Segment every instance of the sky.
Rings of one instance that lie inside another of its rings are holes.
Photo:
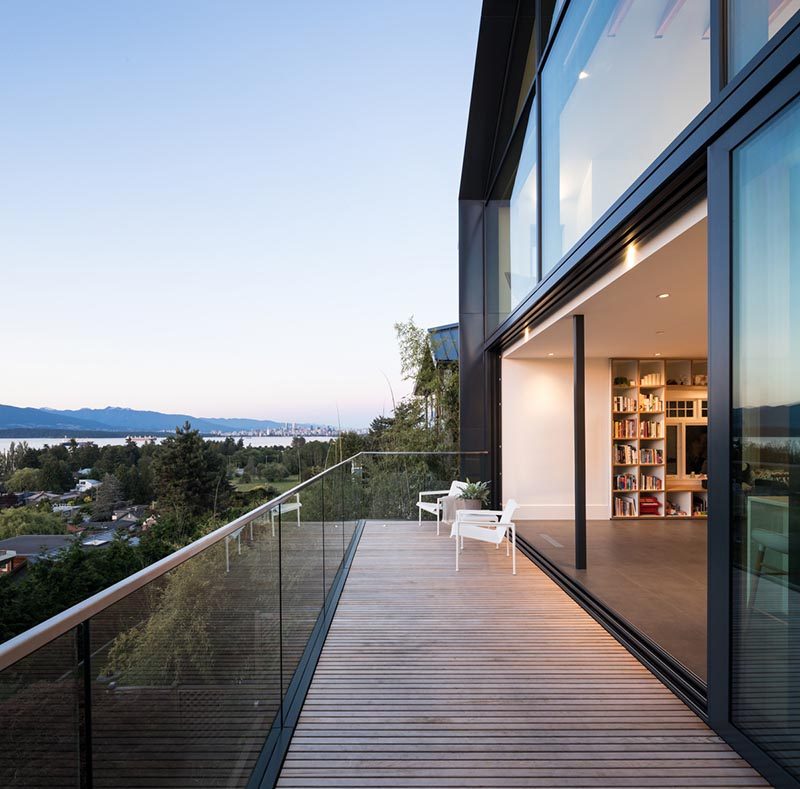
[[[393,399],[411,390],[401,379],[393,322],[411,317],[424,328],[457,321],[457,197],[480,12],[480,0],[304,0],[75,0],[4,0],[0,9],[0,325],[6,358],[0,378],[0,404],[63,408],[121,406],[221,417],[248,417],[365,427],[375,415],[390,412]]]

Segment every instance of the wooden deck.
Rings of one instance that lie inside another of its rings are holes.
[[[432,524],[371,523],[366,527],[279,780],[279,787],[641,787],[765,786],[769,785],[663,685],[527,559],[518,555],[518,574],[514,577],[504,551],[483,544],[467,543],[458,575],[454,570],[454,543],[445,536],[437,538]]]

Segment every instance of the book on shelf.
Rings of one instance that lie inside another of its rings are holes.
[[[664,460],[663,449],[645,448],[640,449],[640,463],[643,465],[662,465]]]
[[[640,490],[645,491],[662,491],[664,483],[662,479],[653,475],[641,474],[641,481]]]
[[[634,398],[626,396],[614,396],[612,403],[612,410],[616,412],[635,412],[637,409],[636,401]]]
[[[654,412],[659,412],[664,410],[664,403],[661,397],[654,394],[640,394],[639,410],[643,413]]]
[[[635,499],[633,497],[623,496],[615,496],[614,501],[614,512],[615,516],[626,517],[636,516],[637,512]]]
[[[615,490],[624,491],[633,491],[637,490],[637,484],[636,475],[629,473],[616,475],[614,481],[614,486]]]
[[[664,435],[663,430],[663,423],[658,421],[644,420],[640,422],[639,431],[639,436],[642,438],[663,438]]]
[[[613,438],[636,438],[637,434],[637,420],[633,418],[631,419],[619,420],[615,420],[613,424]]]
[[[638,463],[638,452],[635,446],[624,444],[616,444],[613,448],[613,452],[614,462],[617,464],[629,465]]]

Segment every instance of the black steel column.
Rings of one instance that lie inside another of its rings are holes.
[[[573,390],[574,412],[574,470],[575,490],[574,494],[575,506],[575,569],[586,569],[586,490],[585,445],[585,364],[584,341],[584,315],[573,315]]]

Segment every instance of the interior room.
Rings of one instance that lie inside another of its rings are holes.
[[[706,459],[708,414],[707,323],[707,208],[703,200],[641,244],[629,247],[620,263],[546,321],[525,331],[525,336],[502,356],[502,462],[503,496],[520,502],[518,535],[704,682],[706,675],[706,583],[708,488]],[[573,315],[584,315],[585,354],[587,569],[576,570],[574,554]]]

